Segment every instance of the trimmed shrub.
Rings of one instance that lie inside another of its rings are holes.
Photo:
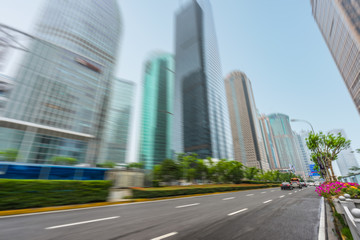
[[[27,180],[5,179],[0,179],[0,210],[20,209],[27,208],[54,206],[74,204],[81,204],[85,203],[106,201],[108,196],[109,190],[111,183],[110,181],[96,180],[80,181],[74,180]]]
[[[227,191],[246,190],[264,188],[273,187],[277,187],[280,185],[276,184],[267,184],[269,185],[265,185],[243,186],[235,186],[217,187],[213,187],[201,188],[197,187],[195,188],[190,187],[175,189],[171,189],[147,190],[144,188],[132,188],[133,192],[133,198],[153,198],[173,196],[186,195],[206,193],[224,192]]]

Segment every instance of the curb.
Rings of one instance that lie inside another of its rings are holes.
[[[235,192],[254,190],[259,190],[257,189],[248,189],[244,190],[237,190],[221,192],[209,193],[186,195],[172,196],[156,198],[138,199],[132,199],[123,201],[113,202],[102,202],[83,204],[70,205],[58,206],[49,207],[35,208],[22,209],[10,210],[6,210],[0,211],[0,217],[3,216],[20,215],[25,214],[29,214],[45,212],[59,211],[66,210],[86,208],[105,206],[112,205],[118,205],[130,203],[143,202],[147,202],[161,200],[172,199],[192,197],[202,196]],[[275,187],[267,187],[270,188],[277,188]],[[266,187],[261,189],[267,189]]]

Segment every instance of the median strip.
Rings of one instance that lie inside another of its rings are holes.
[[[44,228],[47,229],[54,229],[59,228],[72,226],[77,225],[89,223],[108,220],[119,218],[121,216],[113,216],[115,217],[111,217],[98,219],[86,221],[73,223],[61,225]]]
[[[185,205],[177,206],[174,208],[181,208],[193,206],[201,204],[199,203],[193,203],[195,204],[191,204]]]
[[[268,200],[262,203],[264,203],[265,204],[271,202],[273,200]]]
[[[245,208],[238,211],[234,212],[228,214],[228,216],[231,216],[238,213],[248,210],[248,208]]]
[[[236,198],[234,197],[230,197],[222,199],[223,200],[230,200]]]
[[[166,238],[177,234],[177,232],[171,232],[173,233],[169,233],[155,238],[150,239],[152,240],[158,240],[165,239]]]

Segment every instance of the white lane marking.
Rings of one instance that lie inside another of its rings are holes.
[[[321,201],[321,205],[320,218],[320,222],[318,236],[318,240],[325,240],[325,218],[324,199],[322,196]]]
[[[276,190],[271,190],[271,192],[274,192]]]
[[[241,209],[241,210],[230,213],[227,215],[229,216],[242,212],[248,210],[248,208],[243,208],[245,209]]]
[[[150,239],[152,240],[159,240],[172,236],[177,234],[177,232],[171,232],[173,233],[169,233],[155,238]]]
[[[265,192],[260,192],[263,193],[267,193]]]
[[[292,193],[289,193],[290,196]]]
[[[245,196],[253,196],[255,194],[248,194]]]
[[[197,196],[187,197],[186,196],[179,198],[170,199],[158,200],[141,202],[125,203],[107,205],[103,206],[87,207],[73,209],[61,210],[50,211],[21,214],[12,215],[6,216],[0,216],[0,219],[7,218],[21,217],[28,216],[38,215],[49,214],[59,213],[75,211],[81,211],[85,210],[102,208],[115,207],[121,207],[130,205],[147,204],[151,204],[160,202],[175,201],[187,199],[198,198],[205,198],[215,196],[213,195],[230,194],[227,192],[223,193],[219,193],[208,195]],[[255,194],[248,194],[249,196],[250,196]],[[255,191],[253,190],[247,190],[250,191]]]
[[[193,206],[201,204],[199,203],[195,203],[194,204],[190,204],[178,206],[174,207],[176,208],[181,208]]]
[[[264,204],[272,201],[273,200],[268,200],[262,203],[264,203]]]
[[[234,197],[231,197],[222,199],[223,200],[230,200],[236,198]]]
[[[121,216],[113,216],[115,217],[111,217],[105,218],[97,219],[86,221],[73,223],[61,225],[54,226],[45,228],[46,229],[54,229],[59,228],[72,226],[77,225],[89,223],[108,220],[119,218]]]
[[[296,190],[295,193],[297,192]]]
[[[282,198],[286,195],[283,195],[278,198]]]

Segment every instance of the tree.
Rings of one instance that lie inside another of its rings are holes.
[[[144,169],[145,165],[144,162],[134,162],[129,164],[128,163],[127,168],[131,168]]]
[[[16,161],[16,160],[18,156],[18,152],[20,152],[16,149],[5,149],[4,151],[0,152],[0,154],[4,160],[5,161]]]
[[[97,167],[108,168],[114,168],[116,165],[116,163],[110,161],[106,161],[108,162],[100,163],[96,164]]]
[[[310,132],[308,137],[306,141],[307,146],[311,152],[311,159],[315,164],[315,169],[319,169],[322,176],[328,181],[335,181],[337,180],[332,167],[332,161],[337,159],[338,155],[341,151],[349,148],[351,141],[346,139],[339,133],[335,135],[331,133],[325,134],[321,132],[319,133]]]
[[[160,180],[164,181],[165,182],[170,182],[176,180],[178,180],[181,176],[181,169],[178,163],[171,159],[166,159],[161,163],[160,174]]]
[[[232,182],[236,184],[241,183],[241,181],[244,176],[243,164],[241,162],[235,161],[229,161],[225,159],[222,159],[216,164],[217,172],[220,182]]]
[[[254,180],[256,175],[260,172],[260,169],[259,169],[255,167],[246,167],[245,170],[244,174],[247,179],[250,180]]]
[[[78,161],[77,159],[69,157],[63,156],[55,156],[51,158],[52,163],[56,165],[75,165]]]

